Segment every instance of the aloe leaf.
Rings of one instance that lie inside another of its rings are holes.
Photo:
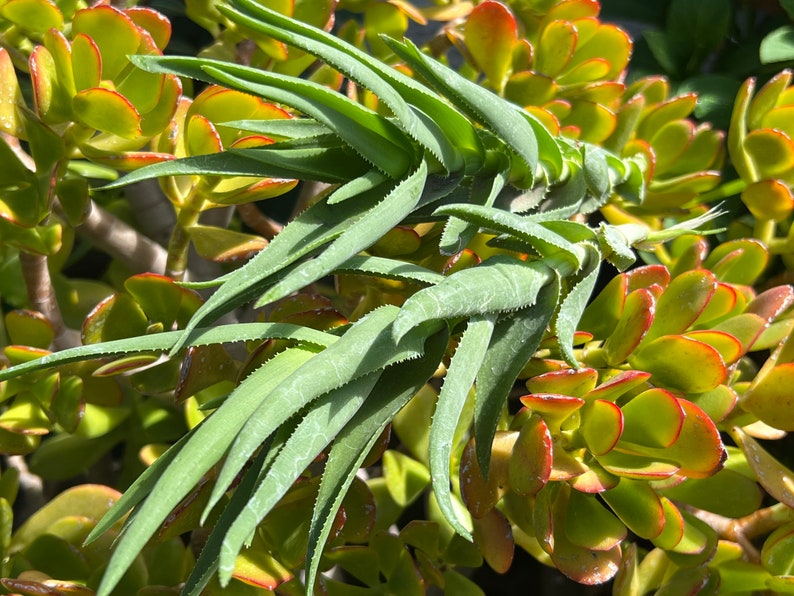
[[[300,368],[268,391],[260,391],[262,403],[246,423],[236,427],[237,437],[232,444],[205,510],[205,515],[218,501],[251,455],[267,437],[271,435],[281,424],[318,397],[349,383],[359,377],[382,369],[389,365],[408,359],[418,357],[421,353],[423,338],[413,335],[398,344],[391,338],[391,325],[399,309],[392,306],[385,306],[373,311],[350,327],[338,341],[315,357],[305,368]],[[246,380],[240,387],[248,385]]]
[[[387,182],[388,178],[383,174],[377,170],[373,169],[358,177],[353,179],[334,190],[328,198],[328,204],[333,205],[377,189],[382,186]]]
[[[277,234],[267,247],[239,269],[224,277],[224,283],[195,313],[183,332],[184,336],[173,349],[178,349],[198,325],[208,322],[261,295],[264,288],[273,281],[272,277],[293,263],[317,250],[352,229],[355,234],[356,225],[368,211],[370,205],[357,201],[347,201],[337,206],[329,206],[326,200],[320,200],[302,213]]]
[[[172,331],[131,338],[87,345],[56,352],[28,362],[0,371],[0,381],[29,373],[75,362],[130,353],[166,351],[172,348],[177,341],[183,337],[183,331]],[[287,339],[320,347],[326,347],[338,340],[336,336],[297,325],[282,323],[244,323],[196,329],[184,346],[197,346],[264,339]]]
[[[155,484],[146,500],[136,508],[135,518],[127,527],[113,553],[97,592],[99,596],[109,595],[144,546],[173,509],[181,500],[199,481],[205,473],[221,459],[248,417],[269,392],[315,354],[301,349],[293,348],[278,354],[250,375],[245,382],[236,388],[221,406],[198,427],[190,439],[179,451]]]
[[[453,216],[449,218],[444,228],[439,245],[439,251],[443,254],[451,255],[459,252],[465,248],[479,230],[480,225]],[[473,204],[480,205],[488,208],[492,207],[498,195],[507,183],[508,171],[503,171],[491,178],[475,176],[472,181],[470,199]]]
[[[334,183],[347,181],[364,173],[368,167],[366,163],[348,149],[340,146],[292,149],[275,149],[269,145],[261,148],[229,151],[162,162],[140,168],[127,174],[116,181],[102,187],[107,190],[124,186],[144,180],[166,176],[196,176],[201,175],[224,176],[244,176],[305,179]],[[329,164],[335,164],[332,169]]]
[[[517,312],[510,316],[501,317],[497,322],[476,379],[474,426],[475,446],[478,462],[483,475],[488,478],[492,443],[505,402],[520,372],[535,352],[555,311],[559,295],[559,283],[549,283],[539,291],[536,303]]]
[[[557,279],[557,273],[540,260],[527,263],[509,256],[497,255],[477,266],[456,272],[436,285],[421,290],[407,299],[394,322],[393,331],[395,339],[401,338],[413,328],[426,321],[476,315],[487,313],[513,311],[533,304],[541,288]]]
[[[268,469],[265,477],[249,500],[246,506],[233,522],[225,536],[220,555],[219,577],[223,586],[229,581],[237,555],[250,534],[289,489],[297,478],[324,448],[333,441],[336,435],[357,411],[374,387],[382,371],[377,371],[358,378],[332,391],[315,401]]]
[[[481,365],[493,332],[497,314],[487,314],[474,316],[469,321],[467,327],[452,358],[439,395],[430,430],[429,441],[429,456],[432,485],[439,507],[448,523],[463,537],[472,541],[471,533],[457,517],[453,507],[450,489],[450,462],[455,431],[465,403]]]
[[[371,90],[395,116],[397,123],[402,129],[440,161],[447,172],[463,170],[463,157],[451,140],[432,119],[422,119],[406,102],[404,94],[389,83],[397,77],[393,72],[388,72],[391,68],[351,45],[328,33],[282,15],[253,2],[239,0],[233,8],[220,5],[219,10],[233,21],[303,50],[318,57],[357,83]],[[425,103],[431,101],[430,96],[426,94]]]
[[[552,165],[556,173],[562,172],[562,156],[558,146],[549,132],[540,124],[532,124],[533,117],[516,106],[504,100],[445,66],[423,54],[409,39],[401,43],[386,37],[382,37],[383,41],[398,55],[449,99],[463,112],[496,133],[523,162],[528,169],[529,178],[534,178],[538,165],[539,158],[538,131],[543,136],[542,145],[544,151],[543,158]]]
[[[393,177],[398,178],[408,171],[414,158],[414,149],[408,138],[396,125],[384,117],[343,95],[315,82],[216,60],[202,58],[138,55],[129,58],[133,63],[144,70],[190,77],[235,88],[291,107],[325,125],[377,168]]]
[[[447,278],[445,276],[427,268],[404,261],[372,256],[361,255],[352,257],[335,269],[335,273],[347,273],[372,276],[427,286],[436,284]]]
[[[434,213],[438,215],[451,215],[478,225],[484,229],[509,234],[526,243],[528,248],[532,248],[545,258],[554,255],[563,255],[570,260],[575,269],[579,268],[581,258],[580,249],[560,235],[531,220],[526,217],[505,211],[480,205],[458,204],[441,206]]]
[[[313,119],[309,118],[287,118],[266,120],[262,119],[248,120],[237,120],[218,123],[216,126],[232,128],[240,130],[269,136],[282,137],[293,139],[309,138],[318,137],[332,132],[329,128]]]
[[[310,527],[306,565],[306,588],[311,594],[320,562],[320,555],[331,532],[334,520],[346,493],[357,472],[380,435],[396,414],[419,390],[435,371],[446,349],[448,336],[445,328],[438,333],[428,338],[422,358],[397,364],[386,369],[368,398],[356,414],[339,433],[329,453],[323,473]]]
[[[600,268],[601,258],[600,251],[593,245],[586,243],[584,244],[589,255],[582,270],[567,281],[571,286],[561,301],[553,326],[557,336],[557,340],[563,357],[567,363],[575,369],[580,368],[573,351],[574,336],[578,324],[595,286]]]
[[[339,238],[334,241],[317,257],[301,265],[286,275],[263,294],[256,303],[258,307],[280,299],[328,274],[336,267],[357,253],[373,244],[389,230],[401,222],[419,202],[427,175],[427,162],[422,162],[415,172],[396,186],[381,202],[363,216],[354,226],[350,226]]]
[[[219,558],[226,531],[237,517],[245,508],[256,487],[260,475],[272,458],[272,449],[262,449],[246,471],[220,515],[204,545],[190,575],[186,581],[182,591],[184,596],[198,596],[208,583],[219,567]]]

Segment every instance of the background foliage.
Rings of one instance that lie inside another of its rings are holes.
[[[3,308],[0,383],[0,518],[3,590],[19,594],[351,594],[510,591],[518,557],[531,557],[548,568],[524,581],[554,583],[554,576],[617,594],[792,592],[794,502],[788,431],[794,430],[790,388],[794,368],[791,272],[794,155],[792,3],[722,1],[645,3],[587,0],[414,4],[396,0],[190,2],[145,6],[6,0],[0,4],[0,152],[0,296]]]

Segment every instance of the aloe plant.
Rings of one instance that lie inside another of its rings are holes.
[[[622,82],[632,42],[620,28],[599,21],[595,2],[534,2],[531,9],[494,3],[419,10],[407,4],[350,3],[365,14],[363,29],[348,23],[337,36],[327,31],[333,8],[326,4],[307,23],[304,4],[273,10],[250,0],[214,6],[191,4],[188,11],[219,38],[204,57],[161,56],[168,29],[154,12],[96,7],[71,14],[70,39],[52,30],[27,31],[16,51],[29,53],[36,111],[27,110],[16,91],[15,53],[0,54],[2,72],[11,90],[0,107],[17,125],[5,131],[29,143],[35,171],[9,170],[7,183],[21,176],[40,192],[45,170],[66,197],[77,161],[134,171],[95,192],[95,201],[156,177],[176,216],[162,272],[129,276],[84,318],[80,347],[50,351],[59,333],[47,316],[17,309],[5,317],[8,368],[0,371],[0,436],[4,453],[31,453],[31,469],[51,478],[68,477],[124,443],[127,492],[87,486],[57,498],[7,539],[3,586],[18,593],[52,590],[142,594],[183,583],[182,593],[348,593],[356,588],[331,567],[375,592],[421,593],[433,584],[450,593],[481,593],[461,568],[488,565],[502,574],[510,568],[515,545],[582,584],[614,582],[616,594],[718,589],[788,591],[792,500],[788,469],[763,445],[794,427],[787,413],[792,291],[787,285],[757,291],[779,246],[768,222],[787,223],[790,213],[746,189],[789,184],[787,162],[765,159],[769,143],[785,149],[788,133],[774,124],[785,111],[788,74],[778,75],[751,102],[751,82],[739,96],[726,151],[741,181],[722,183],[723,133],[693,121],[695,94],[673,95],[662,77]],[[205,223],[198,218],[235,206],[250,219],[254,201],[281,195],[298,184],[304,191],[296,217],[261,234]],[[193,78],[209,85],[195,96],[156,104],[170,113],[160,127],[129,131],[151,97],[124,98],[125,78],[159,82],[163,90]],[[403,33],[406,17],[454,19],[446,33],[468,62],[458,72],[438,59],[445,52],[375,35],[378,29]],[[732,239],[712,248],[701,232],[715,234],[706,205],[742,191],[759,239]],[[54,203],[16,200],[7,206],[5,246],[55,254],[18,239],[44,233]],[[115,57],[116,67],[71,96],[66,57],[91,47]],[[186,281],[189,245],[228,271],[209,281]],[[100,28],[114,25],[145,50],[126,59]],[[0,512],[8,523],[15,477],[0,477]],[[392,528],[425,495],[428,518]],[[225,320],[251,302],[258,308],[254,323]],[[62,452],[76,454],[79,467],[58,468]],[[117,120],[98,107],[125,100]],[[194,554],[174,537],[189,532],[198,548]],[[637,251],[662,263],[633,267]],[[6,146],[20,165],[23,145]],[[48,554],[69,552],[59,568]],[[85,507],[94,498],[105,499],[100,511]],[[66,151],[57,165],[49,144]],[[96,555],[115,537],[112,555]],[[569,41],[556,55],[555,35]],[[299,77],[317,58],[324,64]]]

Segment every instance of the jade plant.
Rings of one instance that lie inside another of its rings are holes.
[[[162,55],[172,33],[169,21],[151,8],[62,5],[43,0],[9,0],[0,6],[3,149],[7,164],[0,202],[2,269],[25,284],[25,295],[0,282],[4,302],[0,448],[11,464],[0,474],[1,584],[8,593],[189,594],[422,593],[434,587],[455,594],[481,594],[470,568],[510,573],[516,546],[579,584],[611,584],[615,594],[792,592],[794,496],[784,437],[794,427],[790,401],[794,289],[789,286],[792,154],[789,71],[740,87],[727,133],[699,119],[699,95],[648,72],[630,81],[632,40],[622,27],[601,20],[594,0],[458,3],[421,8],[403,2],[187,3],[186,13],[214,37],[199,56]],[[47,480],[79,482],[16,524],[19,482],[33,472]],[[153,195],[169,226],[161,247],[143,235],[131,214],[141,188]],[[72,279],[84,237],[109,254],[114,263],[100,282]],[[404,37],[409,22],[442,24],[423,48]],[[96,484],[101,464],[122,470]]]

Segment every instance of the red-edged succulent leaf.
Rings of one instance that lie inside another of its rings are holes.
[[[764,128],[751,131],[746,137],[744,143],[744,150],[754,163],[759,179],[770,179],[787,175],[794,164],[794,143],[788,134],[779,129],[773,128]]]
[[[11,345],[3,347],[3,353],[11,365],[21,364],[47,355],[52,353],[48,350],[37,348],[33,348],[26,346]]]
[[[157,104],[152,110],[141,115],[141,129],[143,134],[148,137],[163,132],[175,116],[182,92],[182,86],[180,81],[177,77],[168,75],[164,79]]]
[[[740,402],[743,409],[748,411],[770,426],[786,431],[794,431],[794,395],[791,390],[794,385],[794,363],[782,363],[759,375],[742,397]]]
[[[727,453],[721,439],[719,432],[713,422],[704,411],[688,400],[677,398],[679,403],[685,414],[679,437],[673,444],[665,448],[630,447],[621,443],[618,447],[635,450],[651,457],[663,458],[677,463],[680,468],[679,474],[689,477],[702,478],[710,476],[721,469],[727,457]]]
[[[555,78],[564,70],[571,60],[575,52],[578,38],[577,29],[573,23],[563,20],[557,20],[549,23],[542,33],[537,48],[533,66],[535,70],[547,76]]]
[[[163,14],[151,8],[136,6],[124,10],[125,14],[139,27],[147,31],[151,36],[158,48],[164,50],[170,40],[172,30],[170,22]]]
[[[697,94],[693,93],[686,93],[658,103],[648,110],[637,130],[637,136],[644,139],[648,139],[652,137],[666,124],[689,116],[693,111],[697,103]],[[649,98],[649,103],[654,103]]]
[[[9,0],[0,9],[0,15],[24,31],[37,34],[42,34],[51,29],[62,29],[64,24],[63,15],[56,4],[48,0]]]
[[[790,522],[778,528],[768,536],[764,544],[761,552],[761,556],[764,568],[775,575],[784,576],[790,576],[794,575],[794,522]]]
[[[125,338],[145,334],[149,324],[148,320],[144,312],[130,296],[122,293],[113,295],[100,302],[87,316],[82,326],[82,342],[86,344]]]
[[[108,5],[101,5],[81,10],[76,12],[72,22],[72,35],[83,33],[91,37],[99,48],[102,58],[102,79],[114,80],[129,64],[127,56],[137,52],[141,42],[141,32],[130,17],[118,10]]]
[[[663,494],[679,502],[683,503],[730,518],[739,518],[754,513],[761,505],[764,495],[758,484],[752,478],[733,470],[725,468],[709,478],[696,479],[687,479],[679,484],[662,490]]]
[[[717,283],[713,274],[706,270],[693,270],[681,274],[673,279],[657,302],[654,320],[645,338],[646,343],[663,335],[679,334],[687,330],[698,317],[707,305],[714,293]]]
[[[149,366],[158,361],[160,357],[156,355],[147,355],[136,355],[128,356],[114,360],[97,368],[92,374],[95,377],[108,377],[131,372]]]
[[[186,130],[186,146],[189,155],[193,156],[217,153],[223,150],[223,145],[219,134],[215,127],[209,119],[202,115],[198,114],[194,114],[188,118]]]
[[[767,323],[771,322],[791,306],[794,302],[794,288],[788,285],[775,287],[765,291],[754,298],[747,306],[745,312],[753,313],[763,318]]]
[[[257,533],[255,533],[250,547],[243,550],[236,559],[232,577],[246,584],[265,590],[274,590],[279,586],[293,578],[294,574],[270,554],[268,546]]]
[[[566,521],[566,536],[573,543],[588,550],[603,551],[610,550],[619,544],[627,535],[626,527],[612,512],[601,504],[595,496],[574,490],[570,491]]]
[[[732,335],[722,331],[706,330],[700,331],[693,331],[685,333],[683,337],[688,337],[709,345],[719,352],[725,364],[729,366],[735,362],[745,353],[744,347],[740,341]]]
[[[578,528],[569,530],[571,509],[570,498],[574,498],[577,507],[580,499],[591,499],[595,502],[594,497],[579,494],[564,485],[556,496],[551,509],[552,516],[553,547],[550,553],[551,559],[559,570],[573,580],[586,585],[594,585],[607,582],[618,572],[621,556],[621,550],[618,543],[610,548],[595,550],[575,544],[569,537],[571,530],[579,540],[595,542],[604,547],[614,539],[614,535],[599,535],[595,532],[587,535]],[[593,530],[617,532],[616,526],[603,521],[609,518],[602,517],[602,527],[593,526]]]
[[[21,124],[18,116],[17,107],[21,101],[21,94],[14,66],[6,48],[0,48],[0,130],[15,137],[19,135],[21,131]]]
[[[729,334],[742,344],[742,355],[750,350],[762,333],[768,326],[767,322],[761,317],[753,313],[748,312],[729,318],[714,326],[714,331],[723,332]]]
[[[745,306],[745,302],[735,287],[729,284],[719,282],[709,302],[693,325],[693,327],[698,327],[712,325],[724,319],[732,314],[739,314]]]
[[[624,428],[623,415],[621,409],[613,402],[601,400],[592,400],[583,408],[582,417],[581,432],[590,452],[597,456],[604,455],[613,449],[620,438]]]
[[[498,431],[494,439],[493,443],[488,480],[485,479],[476,457],[475,443],[473,439],[468,443],[461,456],[460,469],[460,485],[462,498],[467,508],[474,518],[480,518],[484,516],[497,504],[508,488],[509,484],[509,468],[514,444],[519,433],[515,432]]]
[[[527,389],[533,393],[553,393],[567,395],[575,397],[583,397],[595,388],[599,373],[593,368],[581,368],[579,369],[565,369],[558,371],[554,371],[528,379],[526,385]]]
[[[750,129],[762,128],[762,119],[767,113],[777,105],[781,95],[790,84],[792,77],[791,71],[784,70],[773,77],[757,92],[750,102],[747,117],[747,124]]]
[[[574,489],[581,492],[593,494],[600,493],[615,487],[621,479],[619,477],[606,471],[594,458],[586,458],[587,471],[568,480],[568,484]]]
[[[654,320],[655,300],[651,292],[645,288],[640,288],[630,293],[626,298],[622,315],[614,329],[604,345],[604,351],[607,363],[611,365],[618,365],[625,361],[635,350],[642,341],[651,327]]]
[[[84,123],[91,127],[123,138],[132,139],[139,137],[142,133],[140,126],[140,115],[131,102],[118,92],[103,88],[93,88],[78,92],[73,99],[72,104],[75,115]]]
[[[484,517],[472,519],[474,543],[479,547],[484,559],[492,569],[498,573],[506,573],[512,564],[515,546],[510,523],[498,509],[491,509]]]
[[[710,270],[720,282],[745,285],[752,285],[766,267],[769,258],[767,250],[761,241],[750,238],[743,238],[722,243],[711,252],[703,264],[704,268]]]
[[[467,248],[450,257],[444,264],[441,271],[446,275],[450,275],[455,272],[475,266],[482,262],[481,258],[473,251]]]
[[[669,285],[671,277],[668,269],[661,265],[648,265],[634,269],[623,274],[627,279],[629,292],[633,291],[638,288],[649,288],[657,286],[663,289]]]
[[[235,361],[231,359],[223,346],[216,344],[197,346],[188,348],[182,362],[178,382],[176,386],[174,396],[179,401],[186,399],[202,390],[222,381],[234,381],[237,374],[238,367]]]
[[[794,114],[794,105],[791,104],[787,105],[782,105],[772,109],[763,117],[762,122],[763,126],[768,129],[776,129],[782,131],[790,138],[794,138],[794,125],[792,125],[791,119]]]
[[[628,294],[629,278],[625,273],[612,278],[606,286],[591,302],[585,310],[578,325],[579,329],[590,332],[597,338],[605,338],[612,334],[622,315],[625,301]]]
[[[597,144],[602,142],[609,137],[616,128],[617,122],[615,114],[609,109],[603,105],[591,102],[580,101],[572,104],[571,111],[563,120],[563,124],[567,127],[573,126],[581,130],[577,137],[581,141]],[[580,74],[573,71],[570,75]]]
[[[540,416],[532,415],[523,425],[514,443],[508,466],[508,476],[510,489],[522,495],[535,495],[545,486],[551,476],[553,464],[553,443],[551,435],[545,421]]]
[[[794,208],[794,196],[790,187],[781,180],[773,179],[764,179],[749,185],[742,191],[741,198],[754,217],[760,220],[782,221],[789,216]]]
[[[790,507],[794,507],[794,473],[783,465],[776,459],[753,438],[741,428],[736,427],[730,430],[732,437],[744,453],[747,462],[765,490],[776,499]]]
[[[535,412],[542,415],[549,428],[552,433],[558,431],[560,424],[573,413],[584,405],[585,401],[582,399],[565,395],[553,394],[531,394],[519,398],[523,405]]]
[[[652,539],[660,535],[664,528],[665,520],[665,514],[664,507],[659,496],[647,483],[623,478],[616,487],[601,494],[604,500],[626,526],[633,532],[643,538]]]
[[[660,457],[654,458],[636,450],[632,453],[628,453],[615,449],[597,458],[599,463],[609,473],[623,478],[647,481],[652,480],[661,480],[671,477],[681,469],[674,461]]]
[[[503,3],[487,0],[480,4],[471,12],[464,26],[464,31],[466,47],[476,63],[485,74],[492,86],[498,91],[502,90],[511,67],[514,46],[518,39],[518,29],[515,17]]]
[[[216,227],[215,226],[193,226],[190,230],[191,239],[199,255],[210,260],[223,263],[230,262],[244,262],[265,248],[268,244],[267,240],[261,237]]]
[[[143,273],[128,278],[124,283],[124,287],[140,306],[147,316],[149,321],[161,323],[165,329],[170,329],[178,314],[182,298],[182,290],[175,284],[171,278],[161,275],[150,273]]]
[[[420,248],[422,240],[418,233],[412,228],[401,226],[391,229],[367,250],[373,255],[385,257],[396,257],[413,253]]]
[[[728,417],[735,407],[738,402],[738,395],[734,389],[723,384],[711,390],[703,393],[695,394],[692,393],[688,394],[689,399],[705,412],[715,423],[719,423]]]
[[[658,388],[653,388],[640,393],[621,408],[624,424],[622,440],[649,446],[663,448],[669,447],[679,438],[684,422],[684,411],[678,400],[668,391]]]
[[[660,497],[660,501],[664,512],[664,526],[662,532],[651,540],[655,546],[665,549],[671,549],[676,547],[682,540],[684,536],[684,528],[685,524],[683,516],[676,506],[667,497]]]
[[[102,76],[102,60],[99,49],[95,42],[88,35],[82,34],[78,34],[73,39],[71,45],[71,58],[70,69],[73,73],[74,85],[74,93],[97,87],[99,86]]]
[[[54,329],[52,323],[40,313],[36,311],[18,309],[8,312],[5,316],[5,328],[11,343],[45,349],[49,347],[54,337]]]
[[[599,385],[585,397],[588,401],[594,399],[613,401],[632,390],[641,386],[651,378],[651,374],[645,371],[627,370],[618,373]]]
[[[681,335],[665,335],[645,344],[629,360],[632,366],[652,373],[653,382],[686,392],[700,393],[710,390],[722,383],[727,375],[727,369],[718,351],[707,344]],[[697,368],[692,366],[692,362],[698,362]]]
[[[298,184],[296,179],[235,177],[222,180],[214,187],[210,200],[217,205],[234,205],[245,204],[280,196],[292,190]]]

